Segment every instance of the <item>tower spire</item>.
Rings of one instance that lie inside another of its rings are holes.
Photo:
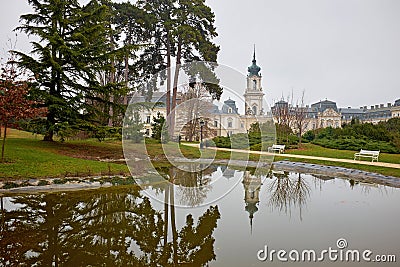
[[[254,76],[252,75],[260,76],[260,74],[259,73],[261,69],[258,65],[257,67],[256,60],[256,48],[254,43],[254,48],[252,64],[250,67],[248,67],[249,76]]]

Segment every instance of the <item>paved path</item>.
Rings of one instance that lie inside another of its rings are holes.
[[[266,155],[272,155],[290,158],[293,158],[308,159],[325,161],[338,162],[358,164],[374,166],[385,167],[400,169],[400,164],[381,162],[377,162],[363,161],[351,159],[343,159],[335,158],[321,157],[304,155],[290,154],[276,154],[263,151],[253,151],[237,149],[219,148],[213,147],[209,147],[206,149],[210,149],[223,151],[227,151],[243,153],[259,154]],[[182,145],[185,145],[195,147],[199,147],[199,145],[198,144],[186,143],[182,143]]]

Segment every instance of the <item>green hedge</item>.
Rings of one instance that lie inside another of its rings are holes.
[[[323,138],[319,139],[315,139],[312,143],[328,148],[338,149],[345,150],[355,150],[357,151],[361,149],[372,150],[378,150],[382,152],[391,153],[400,153],[400,149],[399,149],[389,142],[362,139],[358,139],[354,137],[338,137],[340,138],[333,139]]]

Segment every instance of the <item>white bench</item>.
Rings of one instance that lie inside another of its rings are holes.
[[[365,150],[361,149],[360,152],[355,153],[354,156],[354,160],[356,160],[358,158],[360,161],[361,157],[370,157],[372,159],[372,163],[374,160],[378,161],[378,159],[380,151],[375,151]]]
[[[276,144],[272,145],[271,147],[268,147],[268,152],[272,152],[271,153],[276,151],[281,154],[282,153],[283,153],[285,149],[285,145],[274,145]]]

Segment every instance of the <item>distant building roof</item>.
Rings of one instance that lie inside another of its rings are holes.
[[[166,104],[166,92],[153,92],[153,93],[150,100],[151,103],[155,103],[159,102],[163,103],[164,107]],[[130,100],[131,101],[134,103],[150,102],[147,100],[148,96],[144,96],[139,93],[140,92],[135,92],[132,96]]]
[[[363,109],[349,108],[339,108],[339,112],[343,114],[363,114],[365,113]]]
[[[211,109],[210,113],[213,114],[219,114],[220,112],[219,107],[217,105],[213,104],[211,108]]]
[[[283,100],[279,100],[281,101],[276,102],[275,105],[286,105],[289,103]]]
[[[336,102],[331,101],[327,100],[323,100],[325,101],[320,101],[311,105],[311,107],[314,111],[321,112],[325,111],[326,109],[331,108],[336,111],[338,111],[337,107]]]
[[[224,104],[220,113],[227,114],[238,114],[238,110],[236,104],[234,100],[229,99],[225,101],[224,100]]]

